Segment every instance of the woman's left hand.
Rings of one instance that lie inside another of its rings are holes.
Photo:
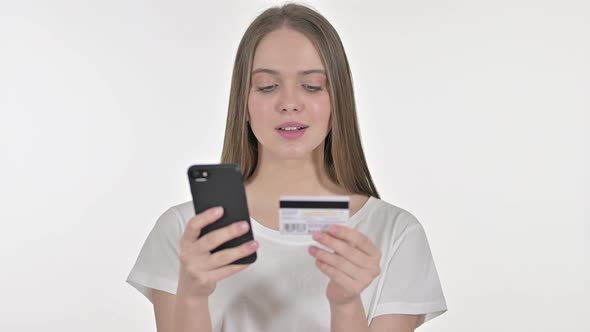
[[[314,232],[313,238],[323,245],[334,250],[334,254],[315,246],[309,246],[309,253],[316,258],[316,264],[321,271],[330,278],[326,294],[331,305],[343,305],[348,304],[359,298],[361,293],[381,272],[380,266],[381,252],[365,235],[349,227],[338,225],[330,225],[326,231]]]

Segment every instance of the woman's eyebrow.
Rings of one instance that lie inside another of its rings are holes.
[[[252,71],[252,75],[256,74],[257,73],[268,73],[274,75],[279,75],[279,71],[271,69],[265,68],[258,68]],[[326,75],[325,71],[322,69],[311,69],[309,70],[305,70],[299,71],[298,70],[297,75],[306,75],[316,73]]]
[[[306,75],[310,74],[317,73],[321,74],[326,75],[325,71],[322,69],[312,69],[310,70],[299,71],[298,74],[299,75]]]

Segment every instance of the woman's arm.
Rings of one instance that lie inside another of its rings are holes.
[[[364,308],[359,296],[358,299],[349,304],[339,305],[330,305],[331,313],[331,332],[370,332],[365,315]]]
[[[419,319],[421,315],[392,314],[391,314],[379,316],[373,319],[370,326],[370,332],[414,332],[417,325]]]
[[[359,332],[414,332],[418,321],[419,315],[406,315],[390,314],[378,316],[372,320],[370,327],[368,327],[366,317],[362,303],[360,298],[349,305],[341,306],[331,306],[331,332],[346,332],[350,331]]]
[[[151,290],[157,331],[160,332],[172,332],[173,328],[174,310],[176,296],[167,292],[162,291],[154,289]]]
[[[152,296],[158,332],[211,332],[212,328],[208,299],[215,289],[218,281],[245,270],[250,265],[246,264],[230,264],[255,252],[258,246],[256,241],[250,241],[236,247],[224,249],[212,254],[213,249],[230,240],[239,237],[248,231],[249,224],[245,221],[235,223],[215,230],[199,237],[202,228],[214,222],[222,216],[224,210],[220,207],[206,210],[196,215],[188,221],[181,239],[180,262],[180,268],[176,296],[152,289]]]

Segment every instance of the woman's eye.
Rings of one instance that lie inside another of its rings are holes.
[[[304,84],[305,85],[303,85],[305,89],[311,92],[319,91],[321,90],[321,86],[316,86]]]
[[[256,89],[257,91],[266,92],[270,92],[274,91],[278,84],[273,84],[271,85],[264,86],[258,87]],[[317,86],[305,84],[303,84],[303,86],[307,91],[314,92],[322,90],[322,88],[321,86]]]
[[[278,84],[273,84],[271,85],[259,87],[258,86],[257,91],[268,92],[270,92],[274,90],[277,85]]]

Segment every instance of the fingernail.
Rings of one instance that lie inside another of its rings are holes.
[[[323,235],[322,234],[321,232],[317,232],[317,231],[313,233],[312,237],[317,240],[317,239],[321,239]]]
[[[213,208],[211,212],[212,216],[216,217],[221,215],[223,211],[223,207],[220,206],[218,207]]]
[[[249,226],[247,222],[245,221],[241,221],[243,222],[239,222],[238,226],[239,230],[243,231],[247,230]]]
[[[253,250],[257,248],[258,247],[258,243],[256,241],[252,241],[254,242],[251,242],[247,245],[249,249],[252,249]]]

